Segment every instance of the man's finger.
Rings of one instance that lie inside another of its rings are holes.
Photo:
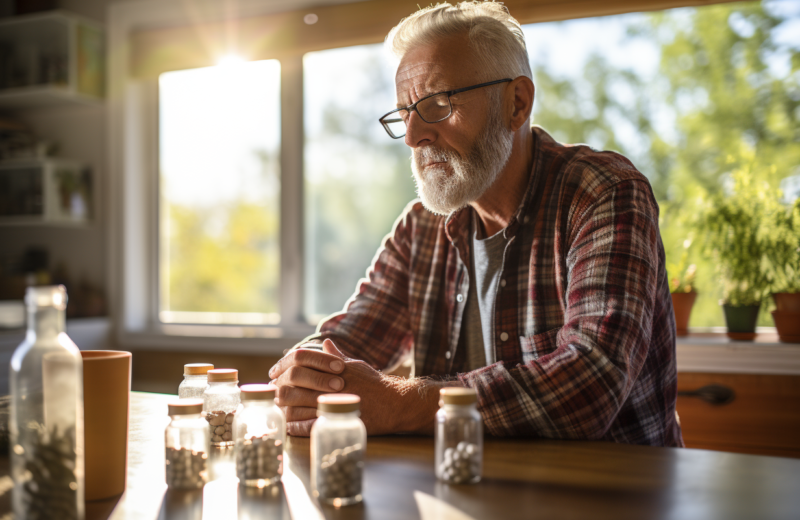
[[[310,419],[310,420],[290,422],[287,423],[287,433],[292,436],[305,437],[310,436],[310,431],[313,424],[316,419]]]
[[[284,408],[284,413],[285,413],[287,422],[293,422],[309,420],[317,418],[316,417],[317,408],[289,406]]]
[[[346,357],[338,348],[331,339],[325,339],[322,345],[323,352],[330,354],[342,359],[345,359]]]
[[[340,377],[313,369],[295,365],[290,367],[277,378],[276,383],[278,387],[286,385],[303,388],[320,392],[336,392],[344,389],[344,380]]]
[[[295,406],[308,407],[316,409],[317,401],[317,397],[326,393],[293,386],[283,385],[277,388],[276,396],[278,406]]]
[[[290,352],[289,354],[282,358],[270,369],[269,374],[270,378],[276,379],[292,366],[300,366],[314,369],[320,371],[336,374],[341,373],[344,369],[344,363],[341,358],[333,354],[317,350],[300,348]]]

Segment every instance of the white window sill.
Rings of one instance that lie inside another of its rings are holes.
[[[131,331],[122,331],[117,338],[118,349],[136,350],[190,351],[195,352],[240,354],[254,354],[272,356],[282,356],[284,352],[315,331],[313,326],[300,324],[289,327],[268,327],[244,326],[166,324],[161,324],[157,330]]]

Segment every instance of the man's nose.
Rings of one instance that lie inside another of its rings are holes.
[[[436,132],[435,125],[424,121],[415,110],[410,113],[406,123],[405,143],[411,148],[415,148],[432,144],[436,139]]]

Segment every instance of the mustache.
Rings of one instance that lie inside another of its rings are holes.
[[[421,164],[425,164],[433,162],[449,162],[458,156],[455,153],[444,149],[436,148],[432,146],[428,146],[420,149],[414,149],[412,154],[414,160]]]

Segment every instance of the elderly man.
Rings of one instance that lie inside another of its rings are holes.
[[[308,435],[315,416],[317,395],[342,391],[362,396],[362,417],[370,434],[401,432],[431,433],[441,386],[474,387],[487,432],[493,435],[585,439],[666,446],[683,445],[676,414],[675,327],[658,224],[658,208],[648,181],[627,159],[615,153],[556,143],[543,129],[530,126],[534,87],[522,30],[501,4],[465,2],[456,6],[442,4],[414,13],[391,31],[386,42],[400,59],[396,75],[397,108],[380,119],[391,138],[403,138],[412,151],[412,166],[421,202],[412,202],[398,220],[344,311],[326,319],[311,338],[289,353],[271,369],[292,435]],[[409,380],[382,373],[410,353],[414,372]]]

